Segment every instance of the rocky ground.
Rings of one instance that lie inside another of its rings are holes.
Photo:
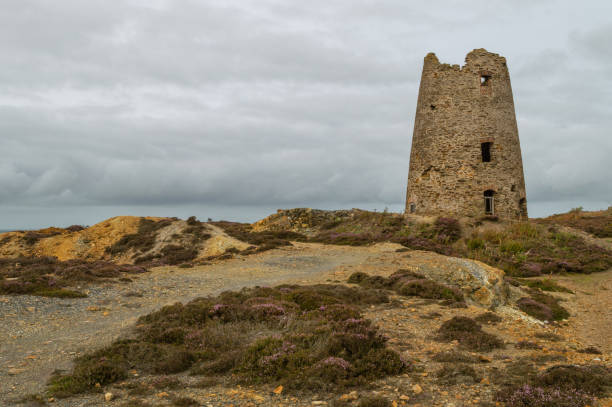
[[[383,395],[397,405],[447,406],[492,405],[496,379],[509,366],[518,361],[531,360],[542,369],[554,363],[584,363],[597,362],[612,366],[611,307],[612,271],[597,274],[554,277],[562,284],[573,290],[575,294],[560,294],[573,317],[556,326],[544,325],[509,307],[500,307],[495,311],[502,319],[500,323],[485,325],[485,330],[502,338],[507,344],[505,348],[484,354],[473,354],[476,377],[457,376],[451,385],[437,375],[443,365],[433,359],[437,353],[458,348],[456,343],[441,343],[433,340],[434,332],[442,322],[455,315],[478,316],[486,310],[474,300],[468,308],[451,309],[432,301],[415,298],[398,297],[394,303],[368,309],[365,316],[375,322],[389,338],[389,343],[413,364],[411,372],[398,377],[392,377],[345,394],[292,394],[270,385],[256,388],[240,387],[221,381],[202,382],[202,378],[176,375],[164,385],[156,378],[133,376],[140,384],[136,392],[133,384],[121,383],[103,389],[98,393],[74,398],[51,401],[52,405],[62,406],[127,405],[180,405],[180,397],[188,397],[205,406],[256,405],[266,406],[331,405],[336,398],[352,404],[372,394]],[[74,357],[109,343],[130,328],[138,317],[166,305],[245,286],[346,281],[349,275],[357,271],[386,276],[402,268],[414,269],[451,267],[454,260],[429,252],[398,250],[401,246],[389,243],[363,247],[355,247],[297,243],[292,246],[193,268],[161,267],[136,277],[134,281],[83,288],[89,296],[83,299],[63,299],[26,296],[0,296],[0,405],[12,405],[29,394],[42,394],[50,374],[56,369],[70,369]],[[514,344],[525,339],[534,343],[541,349],[518,349]],[[578,352],[591,345],[602,351],[601,355]]]

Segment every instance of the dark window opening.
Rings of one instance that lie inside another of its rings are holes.
[[[415,213],[416,209],[416,204],[414,203],[410,203],[409,207],[410,213]]]
[[[491,147],[492,143],[490,142],[485,142],[481,144],[482,162],[490,162],[491,160]]]
[[[516,190],[516,186],[514,183],[511,187],[511,191],[514,192]]]
[[[432,105],[434,104],[430,105],[431,110],[435,110],[436,109],[436,105]]]
[[[488,75],[482,74],[480,77],[480,82],[481,86],[488,86],[490,85],[491,77],[492,76]]]
[[[494,191],[492,190],[486,190],[488,191],[484,191],[485,214],[488,215],[493,215],[494,213]]]

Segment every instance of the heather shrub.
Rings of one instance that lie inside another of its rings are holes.
[[[574,389],[568,390],[563,390],[539,387],[526,384],[520,387],[511,389],[504,393],[498,395],[499,400],[505,402],[507,406],[514,407],[583,407],[592,404],[596,399],[583,391]]]
[[[365,398],[361,399],[359,403],[359,407],[391,407],[392,403],[386,398],[382,396],[366,396]]]
[[[74,370],[69,374],[58,376],[50,386],[50,393],[60,397],[70,394],[95,390],[95,379],[103,385],[120,380],[129,368],[148,374],[163,375],[188,371],[194,375],[228,375],[229,380],[241,383],[279,383],[289,390],[302,389],[335,390],[364,384],[372,380],[400,373],[407,367],[396,352],[387,348],[386,339],[371,322],[362,318],[360,307],[388,302],[388,296],[379,290],[332,285],[305,286],[283,285],[274,288],[262,287],[247,288],[234,292],[227,291],[215,297],[199,298],[185,304],[178,303],[164,307],[139,319],[130,339],[121,339],[106,347],[76,360]],[[107,364],[111,368],[106,376],[95,373],[92,367],[100,363]],[[63,391],[58,385],[67,382],[79,384]]]
[[[78,284],[102,281],[109,281],[114,278],[121,278],[127,275],[147,272],[146,268],[129,265],[120,265],[103,261],[90,262],[79,260],[60,261],[53,257],[20,257],[0,259],[0,294],[24,294],[64,298],[74,298],[87,297],[84,294],[67,288]]]
[[[498,315],[492,312],[486,312],[479,315],[474,318],[475,320],[476,321],[482,324],[496,324],[502,321],[502,318]]]
[[[85,229],[87,228],[81,225],[72,225],[67,227],[64,229],[70,232],[75,232],[80,231]]]
[[[168,226],[173,222],[169,219],[165,219],[157,221],[144,218],[140,218],[138,230],[137,233],[125,235],[114,244],[106,248],[107,253],[114,256],[122,254],[130,250],[141,253],[152,249],[155,243],[157,234],[159,230]]]
[[[534,300],[534,299],[527,297],[523,297],[517,301],[517,305],[520,310],[533,317],[540,320],[545,321],[553,321],[553,314],[551,309],[545,305]]]
[[[461,236],[461,227],[457,219],[452,218],[438,217],[434,223],[434,230],[436,234],[436,239],[441,242],[451,243],[457,241]]]
[[[517,279],[520,284],[526,286],[530,288],[539,290],[543,291],[556,292],[572,293],[574,292],[558,284],[554,281],[550,279],[541,280],[537,279],[538,280]]]
[[[531,297],[523,297],[517,301],[517,305],[522,311],[535,318],[545,321],[556,321],[568,318],[570,315],[568,311],[559,304],[559,300],[553,297],[537,291],[531,291]]]
[[[253,248],[248,248],[240,253],[246,255],[261,252],[284,246],[291,246],[291,241],[306,241],[306,236],[296,232],[282,230],[280,231],[269,231],[253,232],[251,224],[223,221],[219,221],[210,223],[223,229],[230,236],[242,241],[256,246]]]
[[[448,363],[436,372],[436,376],[439,382],[445,384],[470,384],[475,382],[479,382],[482,378],[480,374],[471,366],[459,363]]]
[[[464,364],[468,363],[470,364],[481,363],[485,363],[489,360],[484,358],[479,358],[478,356],[460,352],[454,351],[444,351],[436,354],[432,357],[432,361],[443,363],[449,363],[458,364],[456,363]]]
[[[528,373],[514,372],[509,373],[516,379],[509,382],[497,393],[497,399],[504,402],[510,406],[523,406],[554,407],[558,406],[569,407],[581,407],[594,404],[595,397],[602,397],[607,395],[612,385],[612,370],[608,367],[597,365],[578,366],[574,365],[557,365],[549,368],[539,374],[535,374],[532,367]],[[519,380],[517,373],[521,375]]]
[[[482,331],[481,326],[473,319],[466,317],[455,317],[443,323],[439,329],[437,339],[444,341],[449,341],[457,340],[461,346],[469,350],[487,352],[497,348],[503,348],[504,344],[502,340],[491,334]]]
[[[416,296],[429,299],[445,300],[449,301],[449,305],[453,304],[460,303],[464,300],[464,296],[458,289],[427,279],[421,274],[408,270],[401,269],[388,277],[376,276],[371,276],[365,273],[359,272],[354,273],[349,277],[348,282],[358,284],[363,287],[370,288],[393,290],[397,293],[404,296]]]

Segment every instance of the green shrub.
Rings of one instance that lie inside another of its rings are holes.
[[[522,243],[518,241],[514,240],[504,240],[500,245],[500,249],[502,253],[510,254],[512,255],[516,255],[525,251],[525,249]]]
[[[469,250],[473,251],[483,249],[485,246],[485,241],[482,239],[477,237],[475,238],[469,239],[467,242],[467,246]]]

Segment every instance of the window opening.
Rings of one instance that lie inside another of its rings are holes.
[[[486,190],[488,191],[484,191],[485,214],[488,215],[493,215],[494,213],[494,191],[492,190]]]
[[[414,203],[410,203],[409,207],[410,213],[415,213],[416,209],[416,204]]]
[[[488,75],[482,74],[480,77],[480,82],[481,86],[488,86],[490,85],[491,77],[492,76]]]
[[[485,142],[481,144],[482,162],[490,162],[491,160],[491,147],[492,143],[490,142]]]

